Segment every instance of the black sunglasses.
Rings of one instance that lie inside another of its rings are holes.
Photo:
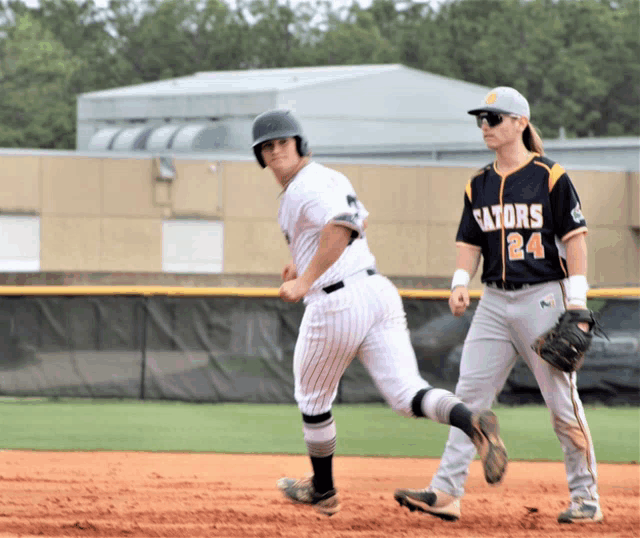
[[[509,114],[503,114],[492,112],[483,112],[476,116],[477,125],[480,129],[485,119],[490,129],[500,124],[507,115],[511,117],[519,117]]]

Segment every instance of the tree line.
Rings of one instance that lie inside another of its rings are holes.
[[[311,0],[293,3],[288,0],[111,0],[103,7],[90,0],[40,0],[38,7],[28,7],[23,0],[4,0],[0,8],[0,147],[75,148],[76,95],[86,92],[176,77],[206,71],[311,66],[396,63],[440,75],[487,86],[510,85],[520,89],[530,100],[533,118],[545,137],[555,138],[563,127],[567,137],[640,135],[640,0],[448,0],[436,6],[413,0],[375,0],[365,9],[354,0],[350,6],[337,8],[328,0]]]

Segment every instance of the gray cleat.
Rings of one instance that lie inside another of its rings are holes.
[[[586,501],[582,498],[578,498],[571,501],[569,508],[565,511],[559,514],[558,519],[558,523],[597,523],[603,521],[603,516],[599,504],[594,501]]]

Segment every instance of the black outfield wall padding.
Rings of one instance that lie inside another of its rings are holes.
[[[293,403],[292,359],[298,329],[303,313],[303,305],[282,303],[278,298],[234,297],[104,296],[0,296],[0,396],[38,396],[159,399],[212,402]],[[615,404],[640,404],[640,301],[635,299],[600,299],[599,318],[610,340],[595,338],[582,370],[578,373],[578,387],[584,400]],[[450,314],[446,300],[405,299],[408,325],[422,375],[433,385],[453,390],[458,376],[461,349],[477,300],[463,317],[455,318]],[[338,401],[342,403],[362,403],[383,401],[367,372],[356,359],[347,370],[340,385]],[[499,397],[499,401],[516,404],[542,401],[534,378],[523,361],[519,359]]]

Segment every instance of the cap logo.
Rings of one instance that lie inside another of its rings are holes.
[[[497,94],[494,92],[492,92],[488,94],[485,100],[485,103],[488,104],[493,104],[496,100],[497,98]]]

